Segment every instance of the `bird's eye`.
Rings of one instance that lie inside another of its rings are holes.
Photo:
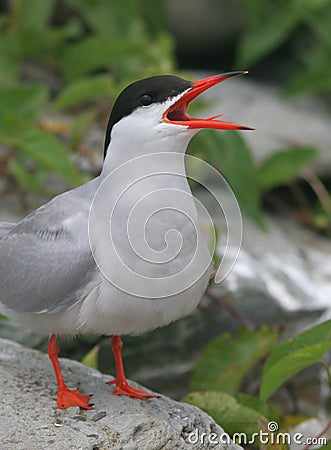
[[[143,106],[148,106],[152,104],[153,100],[151,96],[147,94],[143,95],[139,98],[140,102]]]

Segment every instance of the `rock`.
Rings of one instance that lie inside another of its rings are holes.
[[[1,399],[0,440],[2,450],[29,450],[108,449],[138,450],[208,449],[221,449],[238,450],[242,448],[232,443],[224,444],[218,440],[217,446],[208,442],[208,436],[214,433],[224,441],[225,437],[223,429],[214,422],[212,418],[194,406],[174,401],[164,396],[146,402],[125,397],[113,396],[110,387],[105,384],[110,378],[77,362],[61,359],[64,375],[69,385],[78,386],[82,391],[94,394],[95,409],[91,411],[83,411],[76,407],[61,411],[56,408],[56,384],[51,365],[46,355],[0,338],[0,376],[1,380],[0,395]],[[196,435],[201,437],[194,447],[190,441],[196,442]],[[217,439],[212,435],[213,441]]]
[[[291,450],[300,450],[303,448],[303,444],[310,442],[313,444],[315,444],[313,448],[319,448],[322,446],[327,445],[331,438],[331,433],[330,426],[328,426],[328,419],[323,419],[311,418],[304,421],[299,424],[292,429],[290,434],[292,439]]]
[[[266,232],[261,231],[254,223],[243,216],[243,240],[237,261],[229,275],[219,287],[220,293],[229,292],[236,300],[243,299],[250,304],[258,297],[262,297],[260,307],[263,308],[263,303],[276,303],[282,312],[317,311],[323,311],[330,306],[331,284],[331,241],[289,219],[265,214],[264,216],[267,228]],[[228,213],[227,219],[231,234],[239,233],[239,225]],[[225,229],[224,225],[220,225],[215,219],[215,223],[221,231]],[[256,315],[260,312],[255,307],[252,312]],[[234,253],[235,249],[229,248],[229,254]],[[261,311],[266,319],[268,312]],[[227,203],[227,197],[223,195],[223,201]],[[252,316],[253,324],[257,321]],[[231,213],[231,207],[226,210]]]

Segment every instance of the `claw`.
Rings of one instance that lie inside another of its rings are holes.
[[[108,382],[109,385],[115,384],[116,386],[113,390],[113,394],[118,395],[125,395],[131,397],[140,399],[146,401],[151,398],[159,398],[159,396],[152,394],[149,392],[131,387],[127,382],[128,381],[119,381],[115,380]]]
[[[76,390],[71,390],[65,387],[59,390],[58,394],[57,403],[58,408],[65,409],[74,406],[79,406],[79,407],[87,410],[91,410],[93,405],[89,404],[89,401],[91,397],[90,395],[84,394]]]

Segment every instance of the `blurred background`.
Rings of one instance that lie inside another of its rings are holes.
[[[0,220],[15,221],[55,195],[85,182],[99,173],[102,164],[104,132],[112,104],[123,87],[140,78],[160,74],[175,74],[191,79],[233,70],[248,70],[250,75],[227,81],[206,95],[194,106],[201,114],[227,113],[227,119],[256,128],[255,132],[245,133],[204,131],[193,139],[189,152],[206,160],[222,172],[234,190],[244,216],[244,238],[242,251],[234,271],[221,287],[213,287],[195,314],[164,329],[136,338],[125,338],[124,356],[129,376],[160,392],[179,399],[192,390],[204,389],[205,370],[211,362],[200,358],[211,339],[220,339],[212,347],[212,378],[224,370],[229,380],[234,375],[224,367],[243,368],[236,383],[228,387],[228,392],[258,395],[263,362],[278,340],[292,337],[317,321],[327,322],[331,293],[331,126],[331,0],[61,0],[0,0]],[[277,391],[275,402],[284,424],[286,417],[326,417],[330,402],[330,388],[320,364],[308,368]],[[61,340],[62,355],[81,360],[108,373],[114,373],[108,338],[90,337]],[[3,318],[0,323],[0,335],[46,351],[47,339],[17,327]],[[244,363],[247,353],[243,341],[250,343],[252,358]],[[232,339],[233,354],[221,358]],[[256,348],[263,337],[267,343],[263,351]],[[222,389],[210,379],[210,386]]]

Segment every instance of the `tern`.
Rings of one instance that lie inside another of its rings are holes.
[[[100,175],[82,186],[59,195],[29,214],[17,224],[0,222],[0,312],[28,328],[49,334],[48,353],[54,369],[58,387],[57,406],[61,409],[76,406],[91,410],[90,395],[68,388],[63,379],[58,358],[59,350],[56,340],[60,334],[73,336],[90,333],[112,336],[111,341],[116,368],[113,393],[145,400],[156,396],[152,393],[134,388],[127,383],[122,360],[122,334],[136,335],[158,328],[189,314],[196,308],[209,282],[211,257],[206,243],[201,238],[198,247],[195,235],[198,225],[197,212],[183,166],[174,158],[163,158],[162,169],[154,155],[184,155],[191,138],[200,130],[205,128],[221,130],[247,130],[251,128],[219,120],[220,115],[205,119],[189,117],[188,110],[189,103],[203,92],[226,79],[247,72],[230,72],[191,82],[176,76],[164,75],[142,79],[126,87],[117,98],[111,111],[105,137],[104,162]],[[148,251],[165,256],[156,262],[151,258],[144,258],[128,239],[128,222],[132,208],[138,210],[138,221],[147,213],[148,219],[144,225],[149,233]],[[194,281],[183,288],[176,290],[176,284],[190,273],[192,253],[197,264],[206,268]],[[171,258],[167,257],[166,233],[170,230],[180,233],[181,246]],[[125,189],[126,178],[138,167],[142,157],[145,176],[129,190]],[[159,209],[158,214],[149,214],[149,207],[157,205],[158,200],[148,200],[151,192],[165,194],[166,207]],[[108,188],[107,178],[114,175],[123,188],[119,199],[112,197],[117,188]],[[109,234],[107,209],[116,207],[117,211]],[[131,282],[119,261],[124,258],[127,271],[134,276],[139,272],[141,276]],[[116,252],[109,251],[108,240],[116,241]],[[176,272],[181,273],[174,283],[171,278]],[[187,194],[184,201],[175,192]],[[129,287],[125,289],[121,286],[121,280],[126,282]],[[179,214],[184,206],[186,214]],[[160,293],[157,286],[163,286]],[[118,252],[120,259],[115,261]],[[165,286],[172,287],[168,292]]]

